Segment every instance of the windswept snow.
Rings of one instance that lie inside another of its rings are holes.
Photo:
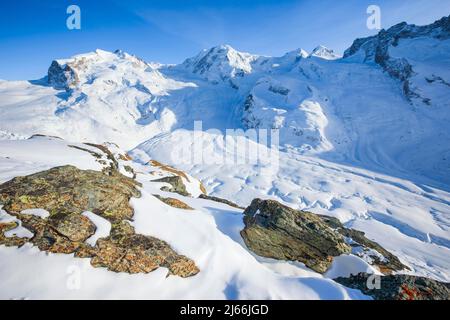
[[[98,239],[100,238],[107,237],[110,235],[111,227],[111,223],[107,220],[101,217],[100,216],[88,211],[82,213],[82,215],[86,217],[92,222],[93,222],[96,228],[95,233],[85,241],[91,246],[95,246]]]

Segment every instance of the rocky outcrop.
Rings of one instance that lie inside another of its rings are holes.
[[[408,275],[392,275],[380,277],[376,286],[377,279],[368,278],[372,276],[364,272],[346,278],[340,277],[334,280],[339,283],[350,288],[357,289],[367,295],[371,296],[377,300],[450,300],[450,284],[440,282],[427,278]]]
[[[199,270],[193,261],[182,255],[177,254],[166,242],[156,238],[135,233],[134,228],[127,222],[132,218],[134,213],[129,203],[131,197],[140,197],[137,182],[115,171],[102,172],[90,170],[81,170],[72,166],[62,166],[27,176],[14,178],[0,186],[0,203],[6,212],[20,220],[23,227],[34,233],[33,238],[6,237],[4,233],[17,227],[17,223],[0,223],[0,244],[20,246],[29,241],[43,251],[68,254],[73,253],[78,257],[90,257],[92,266],[104,267],[111,271],[132,273],[149,272],[159,267],[167,267],[170,273],[184,277],[195,275]],[[112,225],[111,234],[107,237],[98,239],[94,247],[84,242],[96,232],[96,226],[85,216],[81,214],[86,211],[90,211],[108,220]],[[48,211],[50,216],[44,218],[30,214],[23,214],[22,210],[39,208]]]
[[[163,197],[159,195],[155,194],[152,196],[154,196],[163,202],[170,206],[181,209],[189,210],[193,210],[193,208],[192,208],[185,203],[180,200],[174,198],[168,197]]]
[[[235,203],[231,201],[221,198],[204,194],[200,194],[199,197],[199,198],[213,201],[221,203],[223,203],[232,207],[240,209],[244,209]]]
[[[74,69],[68,64],[60,64],[58,61],[54,60],[48,70],[47,80],[49,84],[57,89],[64,89],[69,90],[73,88],[77,85],[79,81],[78,76]]]
[[[196,274],[200,271],[196,266],[193,261],[184,256],[178,254],[165,242],[153,237],[136,234],[133,228],[126,220],[113,226],[110,237],[99,239],[95,250],[80,252],[79,256],[92,256],[91,264],[96,267],[104,267],[111,271],[117,272],[138,273],[148,273],[160,267],[165,267],[169,269],[169,274],[178,275],[182,277],[188,277]]]
[[[298,261],[302,262],[311,269],[321,273],[325,272],[331,264],[333,257],[346,253],[350,253],[351,249],[349,245],[345,243],[344,237],[332,229],[318,216],[308,212],[294,210],[273,200],[268,200],[254,199],[251,204],[244,212],[244,218],[245,228],[241,231],[241,235],[246,243],[247,247],[257,254],[265,257],[284,260]]]
[[[3,222],[5,223],[0,223],[0,245],[4,245],[9,247],[12,246],[22,247],[27,241],[28,240],[27,238],[23,238],[16,236],[7,237],[6,238],[5,233],[11,230],[13,230],[19,226],[17,222]]]
[[[0,186],[0,200],[4,205],[3,209],[12,214],[19,214],[22,210],[38,208],[47,210],[51,215],[76,213],[80,214],[85,211],[90,211],[103,217],[113,222],[132,218],[133,211],[129,204],[130,197],[139,197],[138,183],[134,180],[117,173],[113,175],[107,175],[101,172],[90,170],[81,170],[73,166],[62,166],[27,176],[23,177],[17,177],[5,183]]]
[[[352,253],[359,256],[369,263],[378,266],[381,272],[388,273],[407,268],[393,255],[376,243],[366,238],[363,232],[346,228],[335,218],[316,215],[312,213],[292,209],[273,200],[254,199],[251,204],[244,212],[244,218],[245,228],[240,232],[248,248],[260,256],[283,260],[298,261],[317,272],[323,273],[329,268],[334,257],[346,253]]]
[[[163,182],[167,183],[171,185],[171,188],[164,187],[160,189],[164,191],[174,192],[184,196],[190,196],[190,195],[187,191],[186,187],[181,177],[179,176],[169,176],[158,179],[152,181],[155,182]]]

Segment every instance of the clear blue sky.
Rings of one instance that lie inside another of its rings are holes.
[[[297,48],[303,48],[309,51],[320,43],[341,53],[349,46],[355,38],[370,35],[375,32],[366,28],[366,7],[371,4],[380,5],[382,12],[382,27],[386,28],[402,21],[418,24],[428,24],[445,15],[450,15],[450,0],[370,0],[348,0],[344,1],[318,0],[127,0],[120,1],[82,0],[0,0],[0,79],[36,79],[45,75],[52,59],[65,57],[99,48],[111,51],[119,48],[146,60],[167,63],[178,63],[198,53],[201,49],[224,43],[229,44],[238,50],[267,55],[279,55]],[[66,7],[72,3],[81,7],[81,30],[67,30],[66,25]]]

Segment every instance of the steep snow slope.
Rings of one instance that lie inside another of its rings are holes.
[[[1,129],[24,134],[42,133],[86,141],[114,141],[125,147],[132,147],[137,143],[162,131],[169,130],[177,120],[171,111],[163,108],[155,110],[154,104],[158,103],[159,97],[167,95],[169,91],[175,91],[194,86],[192,83],[184,83],[165,78],[161,73],[150,65],[127,54],[120,52],[112,53],[99,50],[95,52],[76,56],[70,59],[54,61],[49,69],[48,77],[40,81],[24,82],[0,82],[0,116],[2,120]]]

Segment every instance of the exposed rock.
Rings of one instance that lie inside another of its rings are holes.
[[[69,90],[75,87],[79,83],[79,79],[77,74],[73,68],[68,64],[61,64],[56,60],[52,62],[52,63],[48,70],[48,75],[47,77],[48,83],[57,89],[64,89]]]
[[[198,198],[205,199],[217,202],[226,204],[232,207],[238,208],[241,209],[245,209],[234,203],[228,200],[221,198],[213,196],[211,196],[204,194],[200,194]]]
[[[87,217],[75,213],[67,214],[57,214],[52,216],[49,220],[50,225],[61,235],[67,237],[70,241],[77,242],[83,242],[95,233],[96,227]]]
[[[123,154],[119,154],[119,159],[125,161],[131,161],[134,159],[127,153]]]
[[[334,280],[339,283],[350,288],[357,289],[377,300],[450,300],[450,284],[440,282],[427,278],[408,275],[391,275],[380,277],[379,287],[375,286],[373,280],[368,278],[372,275],[365,273],[360,273],[357,275],[353,275],[347,278],[340,277]]]
[[[303,262],[308,267],[318,272],[324,273],[331,264],[333,257],[345,253],[351,253],[351,247],[346,244],[343,236],[332,229],[318,216],[308,212],[298,211],[283,205],[273,200],[268,200],[254,199],[251,204],[244,212],[244,218],[245,228],[240,232],[247,246],[258,255],[270,258]]]
[[[324,222],[325,222],[332,228],[344,236],[352,248],[352,253],[362,258],[371,264],[377,266],[380,271],[384,274],[390,274],[394,271],[409,269],[408,267],[401,263],[397,257],[382,247],[377,243],[365,237],[365,233],[357,230],[346,228],[341,224],[339,220],[333,217],[324,216],[320,216]]]
[[[33,232],[34,236],[30,239],[14,237],[6,238],[3,233],[16,227],[16,223],[0,223],[0,244],[20,246],[29,241],[43,251],[58,253],[75,253],[76,257],[92,258],[90,263],[96,267],[105,267],[112,271],[134,273],[149,272],[159,267],[167,267],[170,273],[184,277],[195,275],[199,270],[193,261],[182,255],[178,255],[166,242],[153,237],[136,234],[133,227],[126,221],[133,217],[133,211],[129,204],[130,197],[140,197],[137,187],[137,182],[120,174],[116,171],[102,172],[90,170],[81,170],[72,166],[62,166],[27,176],[14,178],[0,186],[0,202],[6,212],[20,220],[23,227]],[[95,233],[96,227],[88,218],[81,214],[86,211],[90,211],[112,222],[111,234],[107,237],[98,239],[95,248],[84,242]],[[24,209],[45,209],[51,214],[47,219],[29,214],[20,214]]]
[[[28,139],[40,138],[44,137],[62,140],[62,138],[57,136],[52,135],[38,134],[35,134],[31,135]]]
[[[191,276],[197,274],[199,270],[192,261],[184,256],[179,255],[174,251],[170,247],[166,242],[153,237],[135,234],[131,226],[127,227],[122,225],[120,228],[115,227],[108,238],[99,239],[94,256],[91,261],[92,265],[98,267],[105,267],[109,270],[117,272],[138,273],[148,273],[161,266],[169,268],[169,273],[185,277]]]
[[[174,198],[168,197],[163,197],[159,195],[155,194],[152,195],[154,196],[160,200],[168,205],[176,208],[189,210],[193,210],[193,208],[192,208],[185,203],[180,200]]]
[[[130,197],[139,197],[140,193],[137,188],[137,182],[120,174],[106,175],[101,172],[90,170],[81,170],[72,166],[61,166],[45,171],[23,177],[17,177],[5,183],[0,186],[0,202],[4,203],[4,211],[17,214],[26,209],[42,208],[48,211],[51,216],[58,214],[81,213],[85,211],[91,211],[112,222],[118,220],[129,219],[133,216],[133,211],[129,204]]]
[[[137,178],[136,177],[136,173],[132,167],[127,165],[123,166],[124,170],[132,175],[133,179]]]
[[[25,244],[28,240],[27,238],[23,238],[15,236],[10,237],[6,237],[5,234],[7,231],[12,230],[19,226],[17,222],[8,222],[6,223],[0,223],[0,245],[11,246],[17,246],[19,247]]]
[[[158,179],[152,181],[155,182],[164,182],[168,183],[173,187],[171,188],[167,188],[165,187],[161,188],[161,190],[173,192],[177,193],[184,196],[189,196],[191,195],[187,192],[186,187],[181,177],[179,176],[167,176],[169,177],[165,177]]]
[[[322,273],[326,271],[331,264],[334,257],[346,253],[352,253],[359,256],[367,262],[373,265],[378,266],[381,272],[389,274],[393,271],[402,270],[406,268],[395,256],[376,243],[366,238],[363,232],[346,228],[336,218],[318,215],[308,212],[296,210],[283,205],[273,200],[267,200],[255,199],[244,212],[244,218],[245,228],[240,232],[247,246],[258,255],[271,258],[303,262],[307,266],[316,271]]]
[[[170,172],[171,173],[177,176],[179,176],[185,179],[189,182],[190,181],[187,175],[183,171],[179,170],[167,165],[161,163],[155,160],[151,160],[146,164],[149,164],[153,166],[158,167],[164,171]]]
[[[16,217],[21,220],[23,226],[34,233],[34,236],[28,241],[37,246],[40,250],[55,253],[63,253],[68,254],[76,252],[79,248],[84,246],[83,241],[95,232],[95,226],[87,218],[80,215],[77,216],[87,219],[85,220],[75,218],[76,214],[65,215],[63,214],[58,214],[53,217],[45,219],[31,215],[17,214]],[[77,235],[77,230],[74,229],[75,226],[80,227],[79,231],[81,235]],[[59,226],[59,230],[66,233],[66,235],[59,232],[55,225]],[[77,240],[72,240],[69,236]]]

